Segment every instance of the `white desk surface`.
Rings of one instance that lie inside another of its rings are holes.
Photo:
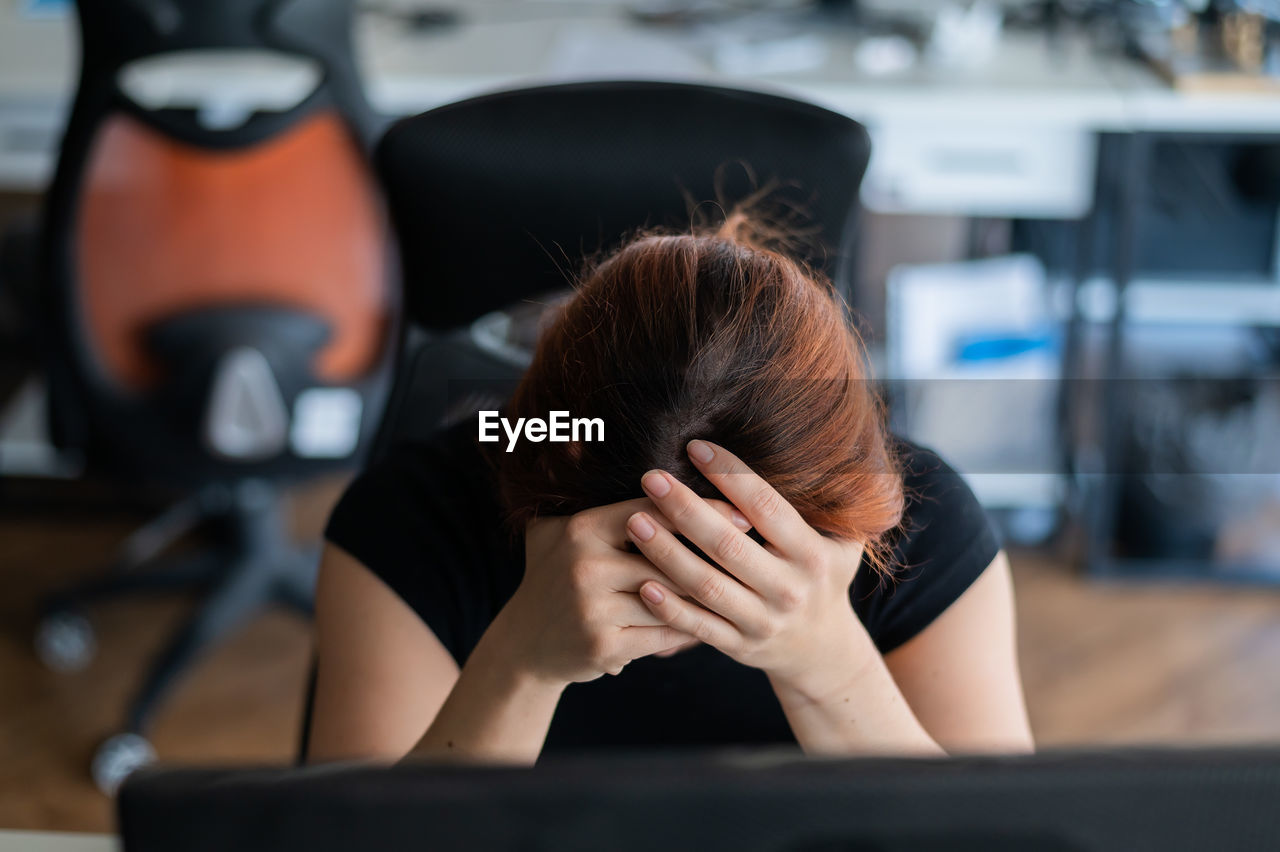
[[[465,4],[465,17],[456,28],[415,33],[396,19],[366,12],[357,22],[356,49],[374,107],[391,114],[408,114],[487,90],[532,83],[597,78],[701,79],[783,91],[827,106],[875,127],[890,124],[992,129],[1007,126],[1094,131],[1141,129],[1280,132],[1280,95],[1192,95],[1174,92],[1143,66],[1120,57],[1099,55],[1083,38],[1066,38],[1061,51],[1050,53],[1040,35],[1005,31],[993,60],[973,70],[938,69],[922,64],[896,75],[873,77],[855,68],[852,36],[835,27],[814,36],[826,58],[807,69],[770,73],[741,73],[716,61],[717,45],[734,36],[731,24],[698,35],[632,24],[612,4],[527,0],[518,6],[477,1]],[[76,76],[76,30],[72,18],[32,19],[15,17],[13,0],[0,0],[0,158],[0,184],[42,183],[51,167],[52,151],[35,137],[59,129]],[[173,83],[170,103],[197,105],[207,99],[253,99],[272,87],[271,73],[249,73]],[[27,149],[5,152],[4,130],[24,126]]]
[[[52,832],[43,832],[0,830],[0,852],[119,852],[119,840],[113,835]]]
[[[413,36],[388,19],[368,19],[361,30],[360,49],[374,102],[390,112],[405,112],[487,88],[526,82],[579,78],[632,76],[706,79],[787,90],[869,122],[900,118],[985,120],[1019,113],[1027,119],[1059,123],[1113,126],[1124,122],[1123,108],[1109,79],[1109,63],[1090,62],[1083,43],[1073,43],[1061,66],[1046,61],[1039,37],[1006,36],[994,61],[974,71],[939,71],[919,66],[893,77],[873,77],[857,70],[853,57],[855,43],[848,33],[834,29],[817,36],[827,56],[818,67],[781,73],[736,73],[715,60],[718,31],[720,44],[734,37],[732,27],[706,34],[667,34],[658,28],[637,27],[605,7],[589,17],[526,13],[519,21],[478,18],[450,33]]]
[[[835,27],[819,35],[828,50],[827,61],[815,69],[771,74],[738,74],[718,69],[712,55],[716,32],[724,39],[735,37],[730,24],[701,36],[630,24],[611,3],[526,2],[521,5],[468,3],[462,23],[454,28],[416,33],[394,19],[375,13],[364,14],[357,23],[357,49],[373,103],[392,113],[418,110],[483,89],[536,80],[635,75],[726,79],[805,92],[866,119],[901,116],[962,117],[979,123],[994,112],[1019,118],[1121,130],[1136,123],[1180,129],[1191,126],[1207,129],[1280,128],[1280,95],[1194,95],[1175,92],[1139,63],[1112,56],[1097,56],[1084,41],[1068,38],[1060,55],[1049,54],[1040,35],[1006,31],[994,60],[975,70],[940,70],[919,66],[895,76],[875,77],[856,70],[852,57],[853,41]],[[65,102],[74,85],[76,58],[74,23],[69,16],[46,19],[16,18],[12,0],[0,0],[0,102]]]
[[[867,119],[880,116],[958,114],[980,122],[990,110],[1024,112],[1025,117],[1077,124],[1119,126],[1125,118],[1113,81],[1120,59],[1096,60],[1081,41],[1071,42],[1060,64],[1045,56],[1040,36],[1007,33],[993,62],[973,71],[935,70],[919,67],[891,77],[872,77],[855,69],[852,38],[837,29],[819,35],[828,57],[819,67],[786,73],[738,74],[718,68],[713,56],[717,32],[722,40],[734,37],[728,26],[700,35],[633,25],[607,4],[595,6],[526,3],[515,16],[507,6],[469,5],[462,23],[454,28],[418,33],[389,17],[368,13],[357,22],[357,51],[373,103],[391,114],[417,111],[482,90],[535,81],[628,76],[717,79],[805,92]],[[16,19],[11,14],[0,18],[0,101],[63,103],[73,90],[76,71],[76,38],[72,18]]]

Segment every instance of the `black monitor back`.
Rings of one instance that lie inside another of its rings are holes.
[[[945,759],[805,760],[790,752],[753,751],[557,758],[530,769],[443,767],[409,764],[387,768],[333,765],[300,769],[143,770],[125,782],[118,810],[125,852],[301,850],[547,850],[797,852],[860,850],[929,852],[1031,850],[1083,852],[1268,849],[1280,842],[1280,749],[1123,751]]]

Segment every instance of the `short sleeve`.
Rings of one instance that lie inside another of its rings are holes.
[[[899,450],[907,499],[902,526],[892,535],[891,576],[881,577],[870,571],[862,572],[853,590],[854,605],[882,654],[893,650],[920,633],[966,591],[997,555],[1001,546],[995,528],[965,480],[934,452],[899,438]]]
[[[493,615],[504,554],[497,552],[499,511],[481,471],[454,435],[444,435],[430,443],[401,445],[353,479],[330,515],[324,538],[363,564],[414,610],[461,666]]]

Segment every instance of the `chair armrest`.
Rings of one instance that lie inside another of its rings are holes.
[[[503,403],[513,392],[525,370],[505,362],[477,346],[466,328],[435,336],[410,323],[392,389],[369,459],[370,463],[382,457],[399,443],[424,441],[436,432],[473,413],[476,408]]]
[[[39,238],[39,228],[34,216],[20,218],[0,234],[0,351],[7,353],[27,353],[33,350],[40,337],[38,325],[41,321],[38,305],[36,273]]]

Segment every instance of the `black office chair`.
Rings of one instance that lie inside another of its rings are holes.
[[[832,276],[841,292],[849,292],[858,189],[869,157],[869,138],[861,125],[843,115],[778,95],[704,85],[644,82],[601,82],[537,87],[491,94],[438,108],[395,124],[379,144],[375,158],[401,248],[407,316],[418,328],[408,339],[375,452],[429,436],[447,420],[485,406],[479,401],[509,394],[522,374],[522,358],[485,333],[501,323],[476,323],[519,300],[565,289],[586,255],[615,246],[625,234],[641,226],[689,226],[692,203],[742,198],[758,187],[776,183],[775,202],[802,211],[818,232],[806,259]],[[305,756],[311,700],[308,695],[300,752]]]
[[[87,664],[93,635],[80,610],[89,602],[120,593],[191,584],[211,587],[201,606],[159,655],[127,714],[123,733],[104,742],[94,761],[94,777],[105,791],[153,754],[143,734],[163,695],[194,657],[265,605],[278,602],[309,614],[317,550],[291,542],[280,500],[282,484],[356,465],[369,444],[385,401],[397,344],[398,297],[385,214],[366,152],[379,127],[362,95],[351,56],[351,0],[82,0],[77,4],[83,53],[79,85],[41,225],[40,275],[49,341],[48,384],[55,443],[81,452],[90,470],[125,485],[157,485],[182,497],[172,509],[128,538],[112,575],[48,600],[37,636],[37,651],[51,667],[69,669]],[[283,53],[317,70],[315,87],[285,109],[249,112],[241,123],[189,109],[146,107],[126,85],[148,63],[187,52],[227,50]],[[168,545],[197,525],[210,528],[213,546],[159,560]]]

